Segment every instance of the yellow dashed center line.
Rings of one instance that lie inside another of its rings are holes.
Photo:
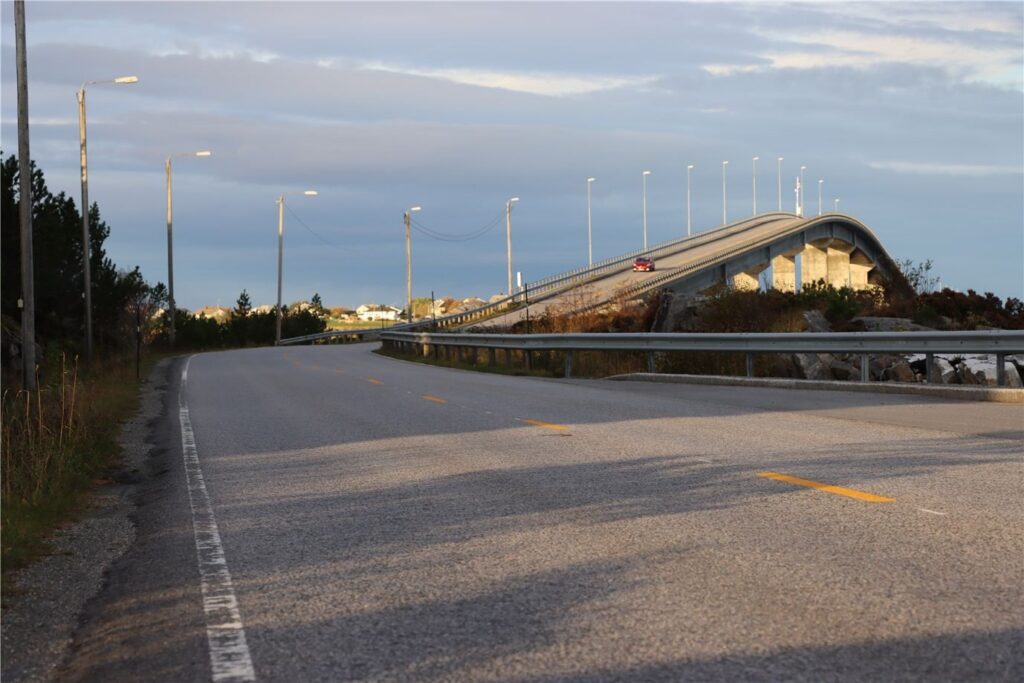
[[[531,419],[521,418],[520,420],[525,423],[535,426],[557,430],[569,430],[569,427],[564,425],[549,423],[543,421]]]
[[[383,382],[379,380],[372,378],[368,378],[367,381],[372,384],[379,385],[383,384]]]
[[[867,502],[879,503],[888,502],[893,502],[895,499],[848,488],[826,484],[774,472],[759,472],[758,476],[816,489],[831,493],[848,497]]]
[[[448,402],[447,400],[442,398],[430,395],[424,395],[421,397],[425,400],[441,404],[444,404]]]

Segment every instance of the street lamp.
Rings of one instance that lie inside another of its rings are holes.
[[[782,157],[777,157],[777,173],[778,211],[781,212],[782,210],[782,187],[781,182],[782,172],[782,161],[785,159]]]
[[[691,200],[691,188],[692,172],[694,165],[687,165],[687,235],[688,237],[692,235],[692,223]]]
[[[822,215],[823,212],[822,207],[822,193],[823,179],[819,179],[818,184],[818,216]]]
[[[587,177],[587,212],[588,234],[588,267],[592,267],[592,229],[591,206],[591,184],[595,181],[595,177]]]
[[[87,161],[86,111],[86,87],[90,85],[109,84],[130,84],[138,82],[138,78],[134,76],[125,76],[107,80],[85,81],[77,92],[80,141],[80,158],[82,205],[84,294],[85,306],[85,353],[87,361],[92,358],[92,340],[91,271],[90,237],[89,228],[88,174]]]
[[[805,212],[804,174],[807,166],[800,166],[799,173],[799,197],[800,215],[803,216]]]
[[[757,198],[757,191],[756,182],[757,178],[756,173],[756,163],[759,159],[759,156],[753,156],[752,161],[752,172],[753,186],[752,195],[753,215],[757,216],[757,206],[756,202]]]
[[[407,267],[406,272],[407,278],[407,321],[411,323],[413,312],[411,274],[411,213],[421,211],[421,206],[415,206],[408,209],[403,216],[404,220],[406,247]]]
[[[724,226],[727,222],[727,196],[726,175],[726,171],[729,161],[722,161],[722,178],[723,200],[723,218],[722,223]]]
[[[212,152],[207,150],[192,152],[178,153],[167,156],[165,164],[166,178],[167,222],[168,272],[168,305],[170,322],[168,339],[170,348],[174,349],[175,339],[175,328],[176,306],[174,294],[173,251],[172,210],[172,159],[180,157],[210,157]]]
[[[644,170],[642,173],[642,183],[643,187],[642,198],[643,224],[643,249],[646,254],[648,244],[647,231],[647,178],[652,172],[648,170]]]
[[[507,199],[506,206],[506,218],[507,240],[507,292],[508,296],[512,296],[512,253],[511,230],[511,217],[512,205],[520,200],[518,196]]]
[[[278,245],[279,247],[278,262],[277,300],[276,321],[275,344],[279,344],[281,340],[282,320],[282,283],[283,261],[283,214],[285,203],[285,197],[291,195],[281,194],[277,200],[278,210]],[[318,196],[317,190],[306,190],[301,193],[292,193],[296,195],[307,196]]]

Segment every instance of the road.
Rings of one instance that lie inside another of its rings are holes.
[[[682,268],[696,264],[702,260],[726,252],[743,250],[753,243],[772,237],[786,234],[806,219],[793,216],[764,216],[750,219],[737,223],[750,226],[741,230],[726,229],[724,237],[705,242],[699,240],[705,235],[698,234],[693,242],[684,241],[670,255],[659,255],[655,257],[656,272],[632,272],[632,262],[625,263],[622,269],[590,282],[583,286],[570,289],[530,303],[530,315],[536,317],[550,309],[558,311],[573,311],[583,306],[608,300],[624,288],[647,279],[661,275],[666,271]],[[508,326],[526,318],[525,307],[487,320],[487,326]]]
[[[1024,680],[1024,506],[1021,453],[1024,406],[955,402],[900,396],[513,377],[436,368],[380,357],[367,345],[262,349],[202,354],[175,368],[165,417],[153,426],[153,468],[142,494],[136,546],[113,568],[108,587],[89,609],[63,680],[209,680],[215,671],[268,681],[405,680],[425,681],[850,680]],[[191,441],[181,436],[186,414],[194,435],[196,460],[184,474]]]

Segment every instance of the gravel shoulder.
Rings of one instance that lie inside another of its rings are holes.
[[[8,578],[15,587],[3,608],[2,631],[2,665],[0,676],[4,681],[41,682],[58,680],[58,668],[67,655],[87,603],[103,589],[109,567],[136,542],[136,526],[134,520],[140,482],[150,475],[150,446],[147,442],[151,424],[160,415],[173,361],[168,359],[157,364],[141,388],[140,409],[123,427],[119,441],[124,455],[124,467],[113,475],[114,483],[97,489],[83,518],[58,530],[50,544],[51,553]]]

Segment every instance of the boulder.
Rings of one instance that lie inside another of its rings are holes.
[[[833,359],[830,364],[830,369],[834,379],[844,381],[858,381],[860,377],[859,369],[853,364],[839,359]]]
[[[830,324],[823,314],[817,310],[808,310],[803,313],[803,317],[807,323],[809,331],[817,333],[826,332],[831,332],[832,328]]]
[[[853,318],[851,322],[858,322],[862,323],[866,331],[896,332],[903,331],[927,331],[935,329],[914,323],[912,320],[905,318],[866,316]]]
[[[882,378],[884,381],[905,382],[916,382],[917,378],[909,363],[901,359],[890,366],[883,371]]]
[[[792,355],[793,361],[802,378],[813,380],[823,380],[830,381],[834,379],[830,368],[833,357],[829,354],[796,353]]]

